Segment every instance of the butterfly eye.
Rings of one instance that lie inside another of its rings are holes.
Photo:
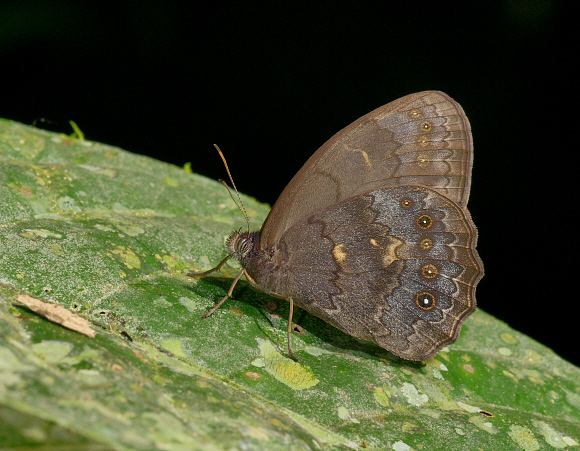
[[[240,242],[239,249],[241,253],[245,254],[250,249],[251,245],[251,240],[247,238],[243,238]]]

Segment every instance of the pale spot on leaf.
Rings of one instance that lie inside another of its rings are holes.
[[[562,449],[567,447],[568,445],[561,434],[546,423],[541,421],[536,420],[532,420],[532,422],[542,435],[547,443],[551,446],[558,449]]]
[[[264,365],[264,369],[279,381],[291,388],[295,390],[302,390],[316,385],[319,381],[314,374],[311,369],[280,354],[271,343],[257,338]]]
[[[392,449],[395,451],[412,451],[413,449],[408,445],[402,441],[398,441],[394,443],[393,442]]]
[[[483,417],[479,415],[477,416],[472,416],[469,418],[469,422],[475,425],[480,429],[489,433],[493,435],[497,433],[498,432],[497,428],[494,428],[492,424],[489,421],[485,421],[487,417]]]
[[[160,297],[154,300],[153,303],[156,307],[163,308],[167,308],[172,306],[172,303],[167,300],[166,296],[160,296]]]
[[[190,313],[193,313],[197,311],[200,307],[199,308],[199,303],[187,297],[180,297],[179,299],[179,303],[185,307]]]
[[[500,335],[500,339],[506,343],[509,344],[517,344],[518,342],[517,338],[516,338],[511,334],[506,332],[501,334]]]
[[[169,186],[172,187],[178,187],[179,185],[179,183],[173,178],[168,176],[164,179],[164,183]]]
[[[117,248],[111,251],[113,254],[117,254],[121,257],[124,264],[130,269],[140,269],[140,259],[131,249],[127,249],[122,246],[118,246]]]
[[[32,350],[44,360],[48,362],[55,363],[59,362],[69,354],[74,347],[72,343],[58,340],[44,340],[32,345]]]
[[[498,353],[503,356],[509,356],[513,354],[513,351],[510,349],[506,347],[501,347],[497,349]]]
[[[469,373],[474,373],[475,369],[474,368],[471,364],[464,364],[463,367],[463,369]]]
[[[401,390],[403,394],[407,399],[409,403],[415,406],[420,406],[424,404],[428,401],[428,396],[425,394],[419,394],[418,390],[413,384],[407,383],[403,383]]]
[[[456,404],[463,410],[464,410],[470,413],[476,413],[480,411],[481,410],[479,407],[473,406],[470,405],[462,402],[457,402]]]
[[[340,419],[345,420],[349,418],[350,416],[350,414],[347,408],[343,406],[339,406],[337,410],[338,416]]]
[[[517,376],[510,372],[506,370],[503,370],[502,373],[503,374],[508,377],[512,379],[514,382],[518,382],[519,378]]]
[[[539,444],[531,430],[525,427],[517,425],[511,425],[508,434],[510,437],[522,450],[527,451],[534,451],[540,448]]]
[[[385,407],[389,406],[389,397],[387,393],[385,391],[383,387],[375,387],[373,390],[373,395],[375,399],[380,405]]]
[[[145,231],[143,228],[135,226],[129,226],[117,225],[117,228],[125,233],[126,235],[134,237],[144,233]]]
[[[169,351],[176,356],[186,358],[187,356],[183,348],[183,342],[181,339],[170,338],[162,340],[161,346]]]

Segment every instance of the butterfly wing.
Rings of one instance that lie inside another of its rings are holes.
[[[379,188],[413,185],[426,187],[444,195],[462,207],[466,206],[469,194],[473,153],[473,147],[470,126],[461,106],[444,93],[435,91],[427,91],[409,95],[381,107],[362,117],[332,137],[311,157],[286,187],[273,207],[262,228],[261,235],[261,248],[272,247],[291,226],[315,213],[344,200]]]
[[[315,214],[287,230],[276,247],[285,255],[283,279],[277,278],[276,292],[294,299],[295,304],[351,335],[360,339],[371,340],[405,359],[420,360],[431,358],[442,347],[456,340],[462,322],[475,308],[475,287],[483,274],[481,262],[475,250],[476,236],[473,224],[464,209],[437,192],[423,187],[400,187],[380,189],[349,199]]]

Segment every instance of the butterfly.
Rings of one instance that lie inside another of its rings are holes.
[[[355,338],[373,342],[406,360],[424,360],[433,357],[440,349],[457,340],[462,322],[476,309],[475,289],[483,274],[483,265],[476,250],[477,230],[467,209],[473,160],[473,145],[469,121],[460,105],[443,92],[426,91],[409,95],[387,104],[360,118],[336,134],[312,155],[283,191],[271,210],[259,232],[233,232],[226,244],[228,255],[214,268],[200,273],[190,272],[191,277],[201,277],[218,270],[230,258],[235,257],[242,266],[225,297],[203,317],[209,316],[232,295],[236,283],[244,275],[250,283],[266,293],[288,300],[290,306],[287,332],[289,356],[295,359],[291,346],[292,317],[294,304]]]

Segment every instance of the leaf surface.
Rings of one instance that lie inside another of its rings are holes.
[[[499,449],[577,449],[580,442],[580,370],[545,347],[479,310],[464,323],[459,340],[428,362],[406,363],[373,344],[357,341],[305,312],[295,311],[294,321],[304,330],[293,335],[293,349],[300,363],[285,358],[288,303],[261,293],[242,280],[229,301],[205,321],[200,318],[226,293],[239,265],[231,261],[215,276],[197,280],[185,276],[186,271],[208,269],[225,256],[224,243],[229,233],[243,225],[243,218],[221,184],[177,167],[105,145],[56,134],[0,119],[0,401],[0,448],[71,446],[75,449],[277,450],[356,449],[432,450]],[[97,333],[93,339],[51,322],[16,301],[22,294],[63,307],[88,320]],[[251,198],[243,197],[253,227],[258,230],[269,209]],[[478,299],[480,306],[494,300]]]

